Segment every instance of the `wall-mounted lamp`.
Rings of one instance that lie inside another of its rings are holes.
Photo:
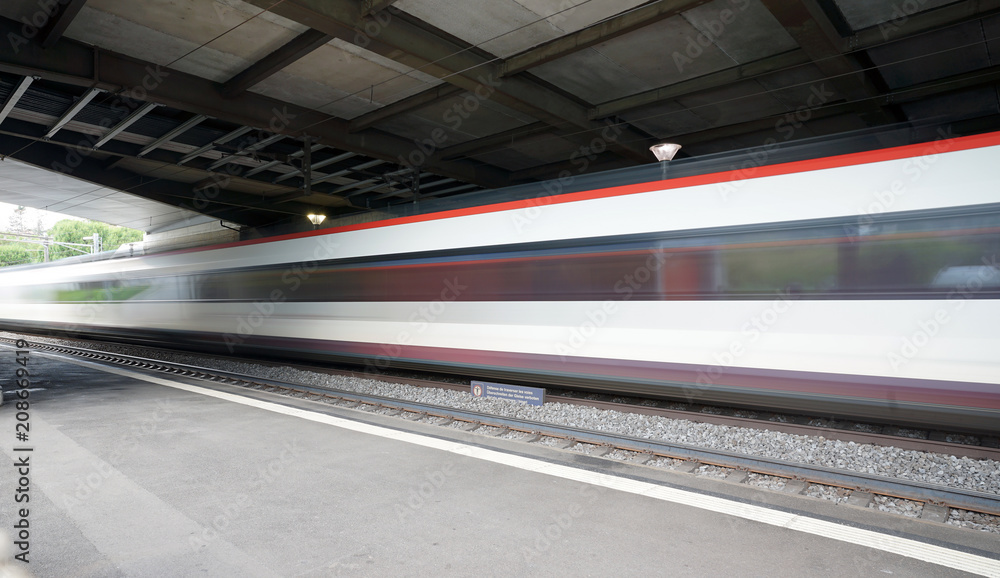
[[[314,228],[322,223],[326,219],[326,215],[318,214],[310,214],[306,216],[314,226]]]
[[[671,160],[682,147],[681,145],[674,143],[660,143],[649,147],[659,162]]]

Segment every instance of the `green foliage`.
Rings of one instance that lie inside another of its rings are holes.
[[[57,222],[49,233],[57,242],[90,244],[91,240],[84,240],[84,237],[92,236],[95,232],[101,236],[104,251],[114,250],[126,243],[140,241],[144,238],[142,231],[123,227],[118,227],[94,221],[80,221],[67,219]],[[52,246],[50,259],[54,260],[82,254],[67,247]]]
[[[13,212],[10,217],[7,229],[8,232],[17,233],[25,233],[30,232],[25,222],[27,207],[19,205]]]
[[[739,249],[729,250],[722,253],[723,262],[727,273],[726,278],[729,290],[737,292],[770,293],[793,286],[809,291],[819,291],[830,288],[835,283],[837,272],[837,246],[830,245],[803,245],[792,247],[757,247],[750,249]]]
[[[149,284],[129,287],[116,287],[92,289],[60,290],[56,292],[55,300],[61,302],[82,302],[105,301],[125,301],[144,291],[149,288]]]
[[[43,256],[40,251],[34,250],[27,245],[18,243],[8,243],[0,245],[0,266],[7,266],[39,262],[43,260]]]

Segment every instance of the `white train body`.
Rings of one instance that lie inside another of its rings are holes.
[[[16,330],[120,338],[281,357],[334,359],[365,364],[373,373],[386,366],[433,368],[476,376],[863,417],[991,431],[1000,430],[1000,269],[997,264],[1000,238],[1000,135],[992,134],[891,149],[547,197],[397,219],[294,236],[157,255],[52,266],[21,267],[0,271],[0,326]]]

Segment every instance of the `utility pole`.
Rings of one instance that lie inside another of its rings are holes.
[[[92,253],[96,254],[102,251],[102,242],[101,238],[99,234],[95,232],[93,235],[81,238],[84,240],[92,240]]]

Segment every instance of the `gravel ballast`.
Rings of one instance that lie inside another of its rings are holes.
[[[779,477],[755,473],[749,473],[747,477],[746,484],[772,490],[779,490],[783,489],[787,482],[787,479]]]

